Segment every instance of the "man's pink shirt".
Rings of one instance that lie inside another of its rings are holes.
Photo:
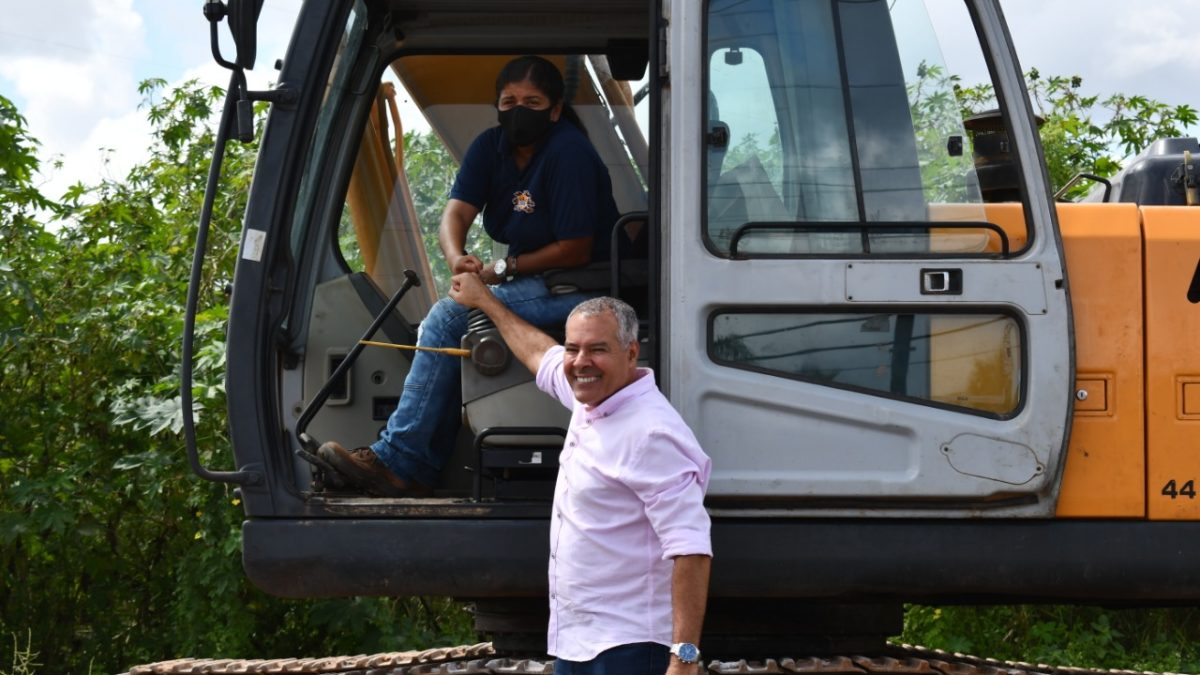
[[[669,645],[672,641],[671,580],[674,556],[698,554],[711,556],[710,519],[702,504],[712,464],[683,420],[656,387],[651,369],[639,368],[635,380],[592,409],[576,400],[563,371],[564,348],[557,345],[544,354],[536,378],[538,387],[573,410],[560,462],[551,521],[549,573],[550,603],[548,653],[569,661],[587,661],[610,647],[646,641]]]

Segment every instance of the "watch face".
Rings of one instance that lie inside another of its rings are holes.
[[[496,261],[494,268],[494,273],[497,275],[502,276],[506,273],[507,265],[506,260],[502,258],[502,259]]]
[[[693,663],[697,661],[699,657],[699,650],[695,645],[688,643],[682,643],[678,645],[677,655],[680,660],[687,663]]]

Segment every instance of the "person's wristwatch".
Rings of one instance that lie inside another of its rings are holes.
[[[695,644],[684,642],[672,644],[670,648],[670,653],[678,658],[680,662],[687,664],[694,664],[699,662],[701,653],[698,647]]]
[[[501,258],[494,263],[493,271],[497,277],[505,281],[511,281],[516,272],[515,267],[515,261],[510,270],[508,258]]]

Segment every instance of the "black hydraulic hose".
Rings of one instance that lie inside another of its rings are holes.
[[[225,98],[208,175],[204,200],[197,232],[184,318],[180,375],[180,396],[184,434],[189,462],[194,473],[200,477],[211,481],[244,485],[257,485],[263,481],[262,473],[254,471],[212,471],[202,465],[198,453],[192,392],[193,376],[193,359],[195,324],[208,235],[227,139],[234,119],[233,114],[237,104],[238,72],[234,70]]]

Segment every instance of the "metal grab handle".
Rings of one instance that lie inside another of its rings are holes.
[[[1006,231],[996,224],[987,222],[953,222],[891,221],[843,223],[813,222],[768,222],[748,222],[739,227],[731,237],[729,248],[729,259],[742,260],[753,258],[796,258],[817,257],[810,254],[747,254],[739,252],[738,247],[745,235],[753,231],[789,231],[798,233],[845,232],[861,232],[863,245],[862,255],[871,255],[869,233],[890,233],[900,229],[918,230],[927,232],[934,229],[979,229],[988,230],[997,234],[1001,244],[1001,257],[1008,257],[1010,252],[1009,240]],[[831,257],[824,254],[818,257]]]
[[[193,472],[198,476],[211,481],[244,485],[257,485],[263,482],[262,472],[245,470],[235,471],[212,471],[201,465],[198,453],[192,395],[194,338],[198,299],[207,247],[207,240],[226,144],[234,118],[233,113],[237,103],[238,72],[234,71],[226,95],[208,175],[204,200],[197,232],[185,311],[181,353],[180,392],[184,435],[188,459]]]
[[[310,456],[314,456],[318,445],[314,439],[306,433],[307,427],[328,398],[336,383],[353,365],[365,347],[364,341],[369,341],[412,286],[419,287],[421,283],[416,273],[407,268],[404,272],[405,281],[375,318],[364,334],[355,344],[301,414],[296,426],[295,433],[303,447],[296,452],[301,458],[311,462]]]
[[[474,448],[476,460],[476,468],[473,483],[472,500],[477,503],[482,500],[482,485],[484,441],[491,436],[552,436],[561,437],[565,443],[567,430],[560,427],[491,427],[481,430],[474,440]],[[553,445],[547,444],[543,446],[536,446],[552,449]]]
[[[1103,184],[1105,188],[1102,203],[1108,203],[1110,198],[1113,187],[1111,182],[1106,178],[1090,173],[1082,172],[1077,174],[1073,177],[1056,192],[1053,197],[1056,202],[1065,201],[1065,196],[1069,191],[1072,188],[1083,179],[1088,179]]]
[[[610,297],[620,298],[620,257],[618,249],[620,235],[624,230],[624,226],[630,222],[638,220],[646,221],[644,227],[649,225],[648,211],[639,211],[627,213],[618,218],[610,234]],[[649,236],[644,231],[641,236]]]

